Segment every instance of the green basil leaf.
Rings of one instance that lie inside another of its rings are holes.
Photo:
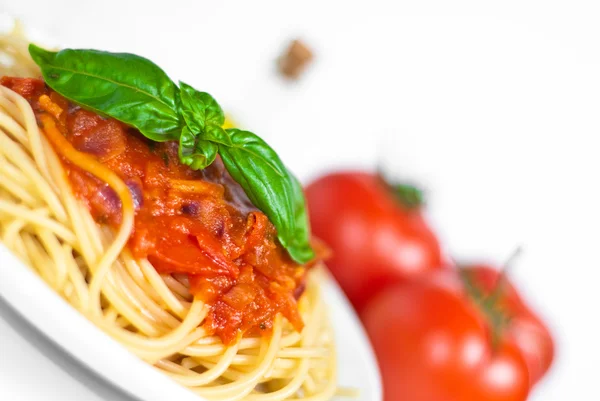
[[[233,144],[229,134],[226,131],[221,125],[217,125],[210,122],[206,124],[204,131],[201,135],[201,138],[207,140],[223,145],[232,146]]]
[[[305,263],[314,258],[314,253],[310,245],[309,225],[306,213],[305,200],[299,183],[288,171],[274,150],[264,141],[253,133],[236,129],[228,129],[227,133],[231,136],[232,146],[219,145],[219,152],[226,168],[235,181],[239,183],[255,206],[264,212],[277,229],[279,242],[286,248],[293,259],[300,263]]]
[[[178,89],[162,69],[150,61],[142,57],[126,53],[112,53],[94,50],[67,49],[57,52],[48,51],[31,44],[28,49],[33,59],[40,68],[47,84],[54,90],[68,99],[98,113],[112,117],[136,128],[145,136],[155,141],[177,140],[183,124],[178,112]]]
[[[310,222],[308,216],[305,196],[301,185],[297,178],[288,170],[288,177],[291,182],[294,193],[294,198],[295,230],[291,236],[291,242],[287,247],[288,252],[293,259],[297,261],[303,261],[302,264],[315,258],[315,253],[310,244],[311,231],[310,226]]]
[[[219,126],[223,125],[225,117],[223,111],[220,106],[212,96],[205,92],[200,92],[189,85],[180,81],[182,113],[187,125],[195,132],[199,132],[203,130],[205,126],[209,122]]]
[[[179,143],[179,150],[178,150],[180,161],[184,164],[189,166],[195,170],[204,169],[214,162],[218,152],[218,146],[210,141],[203,140],[199,140],[197,136],[193,134],[188,127],[184,127],[182,130]]]

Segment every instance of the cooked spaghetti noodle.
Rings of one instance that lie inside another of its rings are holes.
[[[39,99],[46,112],[36,115],[27,99],[0,85],[0,233],[2,243],[33,269],[60,295],[100,328],[132,352],[184,386],[209,400],[252,400],[272,401],[289,399],[328,400],[336,393],[336,364],[332,332],[318,286],[320,271],[317,267],[308,274],[306,289],[298,301],[298,308],[305,327],[299,332],[281,315],[275,317],[270,335],[247,333],[229,345],[205,328],[210,306],[191,294],[187,276],[175,274],[160,274],[148,259],[135,257],[127,245],[134,226],[135,213],[133,200],[127,185],[119,176],[92,157],[75,149],[56,126],[52,103]],[[97,222],[86,205],[73,192],[64,163],[75,166],[105,183],[116,193],[121,205],[121,218],[117,227]],[[0,49],[4,58],[17,57],[12,65],[1,66],[0,75],[32,75],[36,70],[35,65],[21,56],[24,41],[22,37],[8,35],[0,38]]]

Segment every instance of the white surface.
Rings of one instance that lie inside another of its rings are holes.
[[[375,166],[382,158],[406,176],[421,178],[429,187],[431,217],[449,251],[458,257],[485,258],[499,263],[518,242],[527,250],[512,275],[529,300],[548,321],[557,337],[557,361],[549,377],[533,393],[534,401],[600,400],[597,378],[600,360],[596,306],[600,305],[598,248],[600,243],[600,160],[597,140],[600,130],[600,31],[598,1],[590,0],[421,1],[417,2],[325,1],[210,2],[173,0],[166,2],[108,0],[91,6],[78,0],[55,0],[51,2],[0,0],[0,6],[22,15],[48,33],[73,45],[132,51],[150,57],[170,73],[208,91],[227,104],[239,122],[258,132],[276,147],[283,159],[305,180],[326,168],[352,165]],[[272,77],[273,61],[284,41],[298,34],[318,52],[315,64],[299,85],[286,85]],[[14,347],[1,341],[0,389],[18,383],[31,388],[30,376],[8,370],[20,361],[5,362],[4,353]],[[56,401],[70,394],[67,379],[57,379]],[[44,376],[58,373],[40,367]]]

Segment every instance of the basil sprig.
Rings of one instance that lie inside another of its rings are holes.
[[[263,140],[251,132],[237,129],[223,129],[224,113],[220,106],[210,94],[201,92],[182,82],[177,86],[158,65],[142,57],[126,53],[112,53],[94,50],[65,49],[58,52],[51,52],[31,44],[28,51],[41,69],[45,81],[52,89],[68,99],[84,107],[116,119],[136,128],[145,136],[154,141],[179,141],[179,160],[193,169],[203,169],[210,165],[219,153],[232,178],[240,184],[253,204],[266,214],[277,229],[278,239],[294,260],[300,263],[306,263],[315,257],[310,241],[310,232],[306,209],[306,201],[300,184],[285,166],[275,151]]]

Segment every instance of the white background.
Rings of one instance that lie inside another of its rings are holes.
[[[526,249],[512,276],[534,307],[545,317],[557,338],[557,359],[550,376],[533,391],[534,401],[600,400],[598,326],[600,263],[600,162],[597,139],[600,133],[600,14],[596,1],[417,1],[414,6],[372,1],[278,1],[214,2],[170,0],[165,2],[112,0],[89,3],[79,0],[0,0],[0,9],[22,16],[27,22],[69,46],[129,51],[148,56],[171,74],[213,94],[226,105],[238,122],[265,137],[299,176],[306,181],[325,169],[353,166],[375,167],[383,163],[402,176],[421,181],[428,188],[430,216],[448,251],[456,257],[500,263],[518,243]],[[40,360],[20,361],[6,356],[12,350],[27,346],[10,327],[0,325],[0,388],[23,388],[23,400],[99,399],[95,394],[68,377],[40,354]],[[274,75],[274,61],[285,41],[298,35],[316,51],[316,62],[298,85],[285,83]],[[45,391],[32,392],[41,385]]]

